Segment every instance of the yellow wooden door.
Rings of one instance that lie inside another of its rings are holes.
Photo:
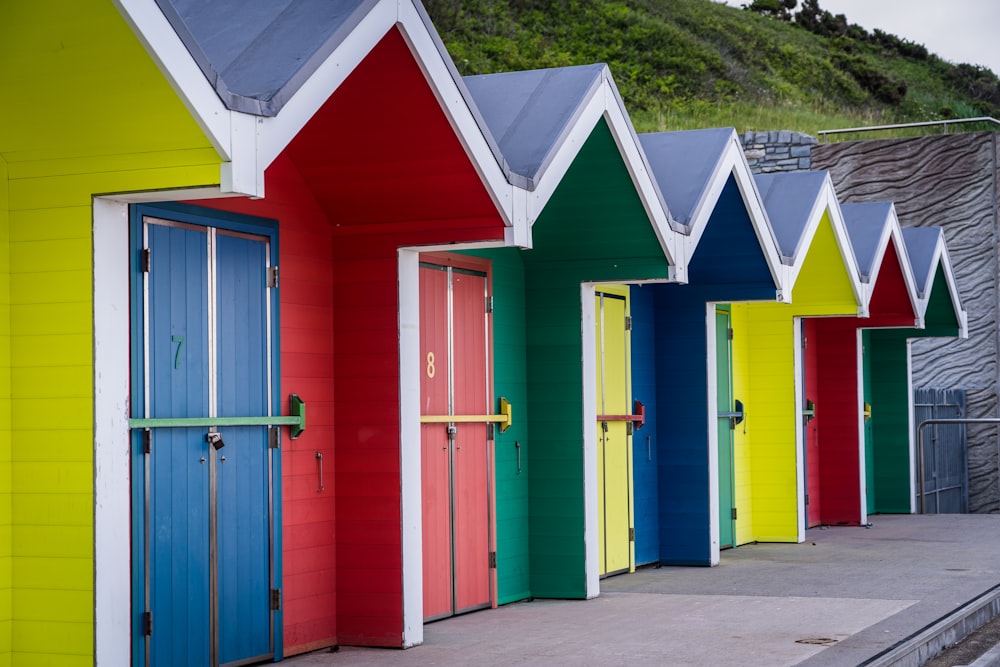
[[[597,407],[598,421],[598,500],[599,570],[601,575],[633,570],[631,439],[630,423],[624,419],[630,412],[628,305],[628,287],[615,289],[614,293],[598,292],[596,296]]]

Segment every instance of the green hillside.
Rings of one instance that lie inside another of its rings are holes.
[[[781,128],[809,132],[838,127],[984,116],[1000,117],[1000,81],[989,69],[948,63],[919,45],[878,31],[870,34],[841,15],[833,16],[813,0],[756,0],[750,9],[738,9],[707,0],[568,0],[560,3],[529,0],[426,0],[425,5],[462,75],[607,62],[639,131],[734,125],[740,130]]]

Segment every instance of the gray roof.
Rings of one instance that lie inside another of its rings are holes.
[[[892,206],[890,202],[863,203],[840,204],[847,230],[862,277],[865,281],[869,280],[875,269],[876,254],[883,231],[887,223]]]
[[[157,4],[228,109],[264,116],[274,116],[287,101],[358,24],[378,0],[188,0],[156,0]]]
[[[942,235],[942,230],[938,227],[929,227],[927,228],[906,228],[902,230],[902,235],[921,297],[926,297],[926,292],[932,281],[936,267],[934,263],[934,255],[938,242]]]
[[[497,142],[512,183],[532,190],[567,135],[571,131],[591,94],[601,85],[608,71],[605,64],[588,65],[464,77],[464,82],[489,130]]]
[[[639,138],[655,179],[675,220],[688,226],[692,221],[696,206],[709,186],[716,167],[734,132],[733,128],[716,128],[712,129],[641,134]]]
[[[781,254],[787,258],[796,258],[803,235],[809,223],[809,216],[815,204],[827,176],[827,171],[801,172],[761,174],[755,176],[755,180],[775,235]]]

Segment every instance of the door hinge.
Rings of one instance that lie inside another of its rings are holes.
[[[809,494],[805,494],[804,497],[804,505],[809,505]]]
[[[630,316],[625,316],[625,331],[631,331],[632,329],[632,317]]]
[[[731,519],[735,521],[737,518],[738,513],[737,512],[737,508],[733,507],[731,511]]]
[[[268,428],[269,448],[274,449],[278,449],[280,446],[280,427],[272,426]]]
[[[634,433],[634,422],[630,421],[626,421],[626,435],[631,437]]]
[[[495,441],[495,423],[486,423],[487,435],[487,441]]]
[[[728,340],[732,341],[734,338],[734,332],[733,328],[728,328],[727,333]]]
[[[635,531],[634,527],[630,527],[629,530],[629,541],[634,543],[635,539]]]
[[[149,248],[142,248],[140,255],[140,268],[141,272],[146,273],[150,272],[151,253]]]
[[[493,295],[485,296],[485,309],[487,314],[493,313],[494,309],[494,299]]]
[[[142,439],[143,454],[151,454],[151,428],[147,428],[143,430]]]
[[[142,614],[142,634],[145,636],[151,636],[152,632],[152,613],[149,611],[147,611]]]
[[[495,551],[490,551],[488,558],[488,564],[490,569],[496,569],[497,565],[497,559]]]
[[[266,277],[267,284],[265,285],[269,288],[278,288],[278,283],[279,271],[278,266],[274,266],[268,267]]]
[[[281,593],[280,589],[272,589],[270,594],[270,598],[271,610],[280,610],[281,606]]]

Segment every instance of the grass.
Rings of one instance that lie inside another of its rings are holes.
[[[870,35],[859,27],[827,21],[826,33],[706,0],[566,0],[558,3],[529,0],[426,0],[427,8],[460,72],[464,75],[607,62],[638,131],[733,126],[740,130],[786,129],[814,134],[822,129],[1000,114],[1000,82],[991,72],[958,68],[896,37]]]

